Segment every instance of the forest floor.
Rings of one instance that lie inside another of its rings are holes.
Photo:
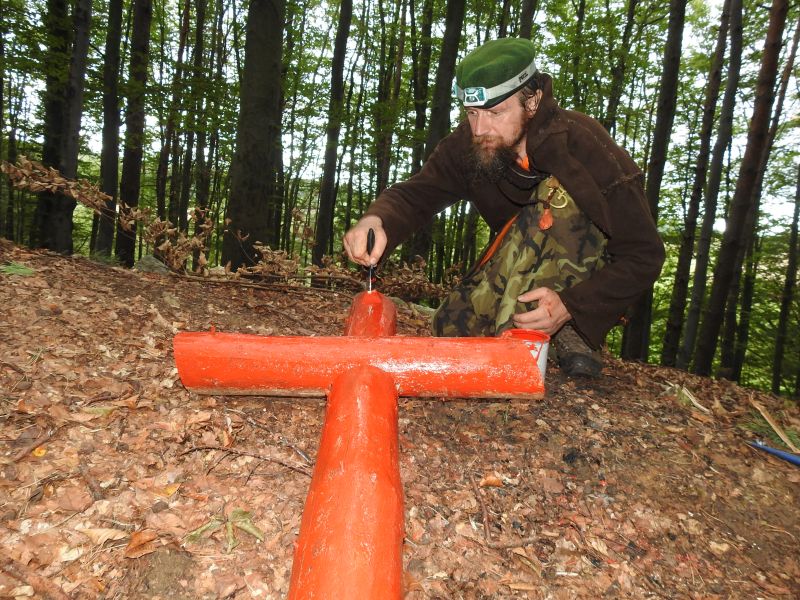
[[[295,543],[325,411],[325,399],[199,396],[183,389],[172,358],[171,341],[176,331],[209,329],[275,335],[339,335],[353,294],[287,286],[252,286],[119,269],[87,260],[20,248],[0,239],[0,597],[109,598],[285,598]],[[404,580],[407,598],[800,598],[800,469],[745,444],[762,437],[773,446],[781,446],[752,404],[755,399],[786,429],[800,432],[800,410],[783,399],[674,370],[610,359],[597,381],[571,380],[549,365],[546,398],[537,402],[400,399],[400,466],[405,496]],[[407,304],[398,313],[400,334],[426,334],[426,316]]]

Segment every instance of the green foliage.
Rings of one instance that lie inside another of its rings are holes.
[[[31,276],[35,274],[34,270],[22,264],[11,261],[3,265],[0,265],[0,273],[7,275],[11,275],[25,277]]]
[[[750,431],[756,434],[769,445],[781,449],[790,450],[785,443],[759,412],[752,410],[749,414],[747,419],[738,426],[745,430]],[[800,447],[800,434],[792,429],[785,427],[784,432],[795,447]]]

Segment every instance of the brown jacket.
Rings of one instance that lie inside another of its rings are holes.
[[[666,254],[644,196],[641,172],[626,152],[618,146],[598,122],[584,114],[559,108],[553,96],[549,77],[539,107],[529,125],[527,136],[527,152],[532,171],[556,176],[582,210],[608,238],[607,249],[611,261],[588,280],[559,293],[574,320],[576,327],[593,347],[599,347],[610,329],[617,323],[627,307],[658,278]],[[381,218],[388,237],[387,254],[440,211],[461,199],[470,200],[495,232],[530,201],[531,191],[539,179],[512,166],[501,183],[475,182],[468,171],[468,155],[472,132],[465,121],[440,143],[418,174],[383,191],[366,213]]]

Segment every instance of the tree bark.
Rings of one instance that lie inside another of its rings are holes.
[[[108,17],[103,68],[103,119],[101,161],[101,190],[112,198],[106,202],[105,210],[99,215],[97,235],[94,252],[104,256],[110,256],[113,241],[119,178],[119,135],[120,119],[119,96],[120,55],[123,4],[123,0],[110,0],[108,6]]]
[[[465,13],[465,0],[448,0],[447,7],[445,32],[435,80],[428,131],[425,148],[424,161],[428,158],[438,144],[447,134],[450,128],[450,117],[452,84]],[[412,257],[418,255],[427,260],[430,254],[433,241],[433,222],[422,229],[407,243],[411,243],[413,249],[407,254]]]
[[[539,0],[523,0],[521,9],[520,20],[520,31],[519,36],[520,38],[531,39],[533,22],[536,13],[538,9]]]
[[[386,32],[385,16],[381,15],[381,28],[385,36],[390,38],[388,51],[384,46],[386,40],[382,40],[381,63],[378,87],[378,97],[375,106],[375,112],[377,180],[376,196],[388,186],[391,163],[392,141],[398,118],[398,105],[402,68],[402,61],[405,50],[405,0],[396,0],[395,13],[391,20],[391,33]]]
[[[743,39],[742,0],[731,0],[730,11],[730,48],[726,87],[720,111],[719,124],[710,166],[704,201],[704,215],[695,253],[695,264],[689,306],[684,326],[684,337],[675,363],[678,368],[687,369],[694,353],[701,310],[704,303],[710,254],[710,250],[721,182],[725,152],[732,138],[733,116],[740,76]]]
[[[433,8],[433,0],[424,0],[422,12],[422,21],[419,36],[415,34],[414,7],[414,1],[411,0],[412,28],[412,84],[415,113],[415,121],[414,136],[412,144],[411,175],[421,171],[425,149],[425,135],[429,94],[429,82],[432,45],[431,34],[432,30]],[[404,262],[411,263],[416,255],[423,253],[430,247],[430,231],[427,225],[424,230],[414,234],[402,247],[401,255]]]
[[[135,0],[133,6],[133,21],[128,89],[128,99],[125,115],[125,134],[120,191],[120,198],[123,208],[128,207],[133,208],[138,206],[140,193],[145,117],[145,103],[149,54],[150,28],[152,20],[152,0]],[[118,222],[115,249],[115,253],[121,264],[132,268],[135,258],[136,224],[134,223],[130,231],[125,231]]]
[[[748,213],[745,230],[750,232],[747,247],[747,261],[748,269],[745,273],[741,296],[741,308],[739,322],[736,330],[730,362],[722,361],[721,367],[730,371],[732,380],[739,381],[742,369],[749,337],[750,312],[755,288],[755,271],[752,267],[754,249],[758,235],[758,217],[765,174],[780,124],[785,100],[794,66],[800,39],[800,22],[798,22],[794,32],[788,56],[786,60],[780,80],[779,89],[765,148],[760,160],[755,184],[752,189],[752,208]],[[735,314],[736,307],[735,299],[733,306],[728,310]],[[739,257],[736,264],[741,265],[743,258]],[[738,267],[735,272],[739,272],[742,267]]]
[[[281,78],[283,33],[286,7],[285,0],[252,0],[248,11],[245,62],[241,86],[241,105],[237,130],[236,149],[231,168],[231,188],[226,220],[227,228],[223,242],[223,262],[235,270],[244,264],[254,264],[258,258],[252,244],[257,241],[273,247],[280,238],[280,224],[275,222],[282,203],[280,175],[276,159],[281,147]]]
[[[639,0],[627,0],[626,19],[621,43],[618,47],[618,56],[611,69],[611,83],[607,107],[602,123],[606,130],[613,135],[616,128],[617,113],[624,88],[627,60],[629,54],[632,50],[631,43],[636,10]]]
[[[740,381],[748,342],[755,286],[756,274],[758,270],[761,253],[762,237],[754,234],[749,244],[746,259],[746,266],[742,288],[740,313],[739,320],[735,333],[735,342],[733,348],[733,356],[731,366],[731,380]]]
[[[192,70],[189,83],[190,93],[188,100],[190,107],[187,117],[187,139],[181,166],[181,181],[177,224],[180,231],[188,233],[188,219],[190,195],[194,170],[195,140],[197,136],[198,123],[202,123],[203,108],[207,90],[205,72],[203,68],[204,50],[204,35],[206,16],[206,0],[195,0],[195,37],[192,55]]]
[[[571,61],[572,105],[570,108],[581,111],[585,109],[585,92],[580,71],[581,67],[581,58],[584,52],[584,45],[583,40],[586,11],[586,0],[578,0],[577,12],[575,22],[575,32],[574,42],[572,47],[573,53]]]
[[[72,41],[67,1],[63,0],[48,0],[44,24],[46,33],[48,65],[42,102],[44,110],[44,140],[42,150],[42,162],[46,166],[61,170],[63,161],[63,140],[66,129],[66,90],[68,83],[70,49]],[[62,198],[50,193],[40,193],[38,199],[31,234],[31,244],[55,250],[56,241],[50,238],[53,228],[52,218],[58,210],[56,205]]]
[[[661,356],[661,364],[665,366],[675,366],[677,358],[687,301],[687,295],[700,203],[707,178],[712,136],[716,111],[721,85],[721,74],[724,62],[729,26],[731,0],[726,0],[723,6],[715,49],[706,89],[699,138],[700,144],[694,170],[694,177],[687,211],[684,221],[678,260],[673,285]]]
[[[758,77],[754,109],[748,132],[748,141],[741,164],[734,194],[714,273],[714,278],[708,306],[701,326],[694,368],[695,373],[702,375],[710,374],[728,292],[735,274],[733,271],[740,248],[746,242],[744,228],[747,215],[752,206],[753,200],[751,191],[756,181],[761,157],[766,147],[770,115],[775,93],[774,87],[777,76],[779,55],[788,7],[788,0],[773,0],[765,45]]]
[[[5,63],[6,65],[5,52],[6,22],[4,18],[0,18],[0,162],[3,158],[3,134],[6,128],[5,119],[5,111],[6,111],[4,94],[5,88]],[[7,203],[4,207],[3,199],[5,186],[0,186],[0,236],[6,229],[7,206],[11,205],[12,201],[12,196],[10,193],[7,198]],[[4,1],[0,0],[0,14],[4,14]]]
[[[650,158],[647,171],[645,192],[653,218],[657,221],[660,190],[667,158],[667,153],[676,109],[678,81],[686,7],[689,0],[671,0],[667,40],[665,49],[664,66],[661,79],[657,112]],[[631,314],[630,321],[625,330],[622,354],[623,358],[647,361],[649,356],[650,331],[652,316],[653,287],[651,287],[634,306]]]
[[[352,0],[342,0],[331,68],[331,91],[329,105],[325,157],[320,195],[320,204],[317,216],[315,242],[312,254],[313,264],[321,265],[323,256],[333,235],[331,224],[335,205],[336,195],[335,185],[339,138],[343,115],[344,83],[343,73],[347,42],[352,18]]]
[[[504,0],[500,8],[500,16],[498,20],[498,38],[503,38],[508,36],[508,29],[510,13],[510,0]]]
[[[172,94],[167,110],[167,116],[156,174],[156,202],[159,218],[175,223],[177,215],[171,201],[169,211],[167,207],[167,186],[174,187],[169,174],[170,160],[178,143],[176,131],[180,96],[183,87],[184,57],[189,29],[190,11],[190,0],[184,0],[180,24],[176,64],[171,87]],[[163,42],[162,45],[162,60],[167,59],[163,54]]]
[[[412,20],[412,84],[415,114],[414,140],[412,147],[411,174],[419,172],[423,164],[424,142],[429,94],[430,65],[432,49],[432,38],[433,0],[424,0],[422,11],[422,20],[419,35],[415,35],[415,21]],[[411,0],[411,7],[412,19],[414,12],[414,0]]]

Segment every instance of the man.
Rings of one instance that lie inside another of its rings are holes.
[[[533,43],[525,39],[506,38],[490,41],[468,54],[457,67],[455,90],[464,107],[467,119],[439,144],[418,174],[383,191],[359,222],[345,235],[344,246],[352,261],[371,266],[439,212],[462,198],[471,201],[498,236],[476,266],[442,304],[432,319],[436,336],[493,336],[511,327],[541,330],[551,335],[561,369],[569,375],[595,377],[602,371],[599,349],[608,331],[619,322],[626,308],[657,279],[664,260],[664,250],[643,193],[642,173],[597,121],[577,112],[561,109],[553,98],[551,78],[535,69]],[[370,255],[365,247],[369,228],[375,231],[375,244]]]

